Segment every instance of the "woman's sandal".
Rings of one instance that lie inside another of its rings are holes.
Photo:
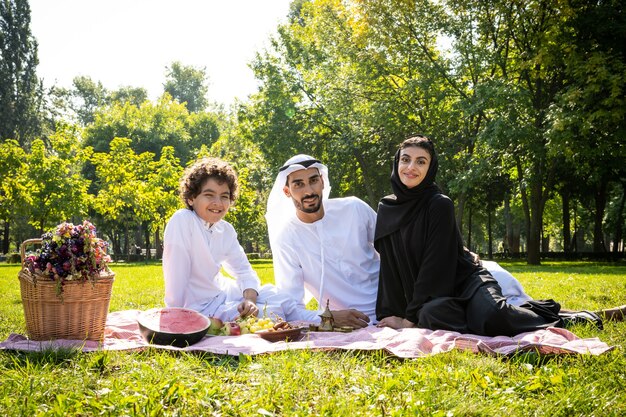
[[[574,325],[583,324],[591,324],[600,330],[603,330],[603,322],[601,317],[597,314],[593,312],[582,310],[583,311],[561,312],[560,311],[559,315],[563,321],[566,328],[568,328]]]

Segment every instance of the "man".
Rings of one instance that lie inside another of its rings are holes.
[[[280,170],[269,198],[266,216],[274,263],[275,282],[279,292],[289,296],[297,301],[295,308],[288,313],[288,320],[320,321],[318,316],[328,302],[336,325],[360,328],[375,320],[375,306],[378,282],[379,258],[373,246],[373,241],[376,213],[367,204],[355,197],[329,199],[330,187],[327,167],[309,155],[297,155],[287,161]],[[318,302],[320,311],[306,310],[305,299],[307,290]]]

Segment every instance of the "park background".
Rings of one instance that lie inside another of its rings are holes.
[[[37,39],[31,34],[29,2],[25,0],[1,2],[0,123],[0,253],[14,261],[21,241],[38,236],[63,221],[79,222],[88,217],[110,243],[115,259],[132,259],[136,252],[158,258],[164,225],[180,204],[175,192],[183,168],[200,156],[217,156],[232,162],[240,175],[241,197],[226,219],[235,226],[244,249],[254,257],[269,253],[264,215],[266,198],[278,168],[295,153],[309,153],[328,164],[333,197],[356,195],[375,208],[379,199],[390,192],[389,178],[394,151],[403,138],[414,133],[426,134],[435,141],[440,157],[438,184],[455,202],[458,221],[467,246],[487,258],[503,253],[537,264],[548,256],[616,258],[622,256],[626,182],[624,132],[626,65],[626,19],[621,1],[441,1],[295,0],[267,43],[249,63],[258,81],[258,91],[227,106],[208,100],[209,83],[205,68],[174,61],[164,71],[162,96],[151,100],[141,84],[109,89],[88,75],[77,75],[70,86],[47,86],[38,75]]]
[[[390,192],[389,177],[395,146],[410,133],[431,135],[440,152],[439,185],[453,198],[466,245],[487,257],[506,254],[519,259],[502,261],[534,298],[555,298],[571,309],[600,309],[622,304],[626,277],[624,262],[554,261],[549,257],[615,259],[623,256],[625,174],[624,111],[626,20],[622,1],[536,0],[521,1],[295,0],[274,34],[251,62],[259,90],[226,106],[212,101],[205,66],[173,60],[164,71],[162,94],[154,99],[141,84],[110,88],[88,74],[76,74],[71,86],[50,84],[38,74],[38,41],[31,32],[29,2],[25,0],[0,0],[0,254],[10,260],[19,259],[19,244],[65,221],[92,220],[118,260],[141,259],[134,246],[157,258],[164,225],[180,204],[175,192],[183,168],[202,154],[223,157],[236,165],[243,186],[240,201],[228,216],[251,258],[269,252],[264,215],[266,198],[278,168],[295,153],[308,152],[329,164],[333,196],[357,195],[375,207],[379,198]],[[621,416],[626,412],[625,322],[606,322],[604,331],[583,324],[572,329],[578,337],[597,337],[616,349],[600,356],[570,355],[540,357],[532,351],[505,358],[454,351],[404,362],[383,352],[300,351],[254,356],[175,354],[154,349],[136,352],[0,351],[0,415],[264,415],[400,415]],[[163,306],[163,280],[160,262],[114,262],[116,276],[110,309],[115,311]],[[25,331],[16,264],[0,264],[3,296],[0,302],[0,340]],[[251,261],[264,284],[274,281],[270,259]],[[110,21],[110,31],[126,31],[119,21]],[[194,2],[175,2],[178,9]]]

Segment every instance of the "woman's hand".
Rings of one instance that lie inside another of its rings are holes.
[[[377,327],[389,327],[395,329],[407,328],[411,328],[416,327],[415,323],[403,318],[395,316],[390,316],[384,318],[377,323]]]

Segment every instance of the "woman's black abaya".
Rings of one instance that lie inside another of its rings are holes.
[[[563,322],[559,316],[560,305],[552,300],[532,301],[519,307],[508,305],[495,279],[475,261],[473,256],[464,246],[456,223],[453,202],[442,193],[434,182],[438,166],[436,154],[432,155],[428,173],[419,185],[410,189],[400,182],[397,170],[400,150],[395,157],[391,181],[394,195],[383,198],[378,209],[375,244],[381,259],[377,312],[378,320],[391,316],[405,318],[422,328],[441,329],[491,336],[502,335],[513,335],[552,326],[563,327]]]

